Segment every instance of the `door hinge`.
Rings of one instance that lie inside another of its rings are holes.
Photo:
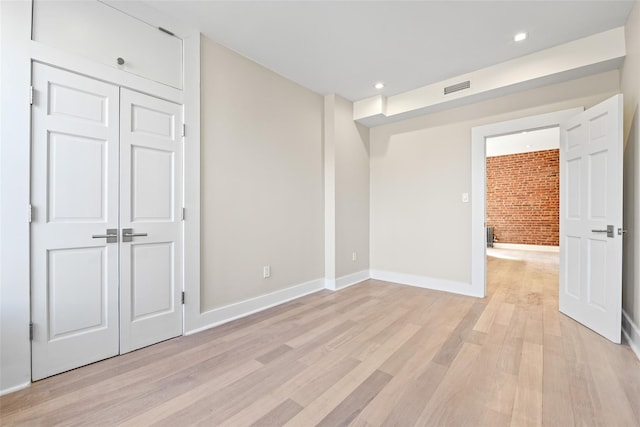
[[[33,322],[30,322],[29,325],[29,340],[32,341],[34,337],[34,326]]]
[[[181,298],[181,303],[184,304],[185,304],[185,293],[186,292],[182,291]]]
[[[182,127],[182,137],[185,137],[186,135],[186,124],[183,124]]]
[[[186,208],[183,207],[181,213],[181,220],[184,221],[186,216]]]
[[[29,95],[29,101],[30,105],[33,105],[34,95],[34,90],[33,86],[30,86]]]
[[[28,214],[27,212],[28,218],[28,223],[32,223],[33,217],[33,207],[30,203],[28,206]]]

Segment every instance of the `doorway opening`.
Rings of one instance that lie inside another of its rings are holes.
[[[497,291],[502,282],[497,279],[505,270],[517,269],[518,262],[525,262],[519,275],[535,270],[537,274],[546,276],[545,287],[538,281],[539,289],[534,286],[529,289],[537,295],[546,288],[551,292],[550,298],[557,299],[557,274],[559,258],[559,148],[560,138],[558,126],[530,131],[524,131],[486,138],[486,187],[487,261],[487,291],[491,294]],[[524,288],[529,288],[532,281],[518,279]]]
[[[472,129],[472,252],[472,288],[477,296],[486,296],[487,250],[487,233],[486,226],[491,225],[486,223],[487,215],[487,141],[493,139],[499,140],[500,137],[518,134],[525,132],[534,134],[538,130],[557,129],[561,123],[583,111],[583,107],[566,110],[502,122],[477,127]],[[524,145],[534,145],[524,140]]]
[[[554,127],[532,131],[525,131],[486,139],[486,215],[488,247],[530,250],[547,250],[557,252],[559,243],[559,127]]]

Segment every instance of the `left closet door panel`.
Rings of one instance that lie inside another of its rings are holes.
[[[32,310],[34,333],[32,348],[32,376],[35,380],[116,355],[119,351],[118,286],[118,238],[105,237],[113,234],[118,235],[119,127],[119,87],[40,64],[33,63],[33,83],[36,95],[32,109],[32,202],[34,209],[31,232]]]

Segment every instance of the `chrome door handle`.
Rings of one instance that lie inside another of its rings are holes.
[[[107,238],[106,243],[117,243],[118,239],[118,236],[117,229],[106,229],[106,234],[98,235],[92,235],[93,240],[94,239],[101,238]]]
[[[596,233],[606,233],[608,238],[613,238],[614,236],[614,226],[612,225],[607,225],[607,228],[605,229],[592,229],[591,232]]]
[[[133,237],[143,237],[149,235],[146,233],[134,233],[132,228],[126,228],[122,230],[122,241],[125,242],[131,242],[133,239]]]

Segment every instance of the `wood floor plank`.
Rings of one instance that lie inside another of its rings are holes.
[[[288,346],[287,344],[283,344],[255,358],[259,362],[263,364],[267,364],[271,362],[286,353],[292,350],[292,347]]]
[[[602,411],[601,403],[597,393],[597,385],[592,376],[586,353],[587,351],[579,337],[578,329],[582,327],[573,320],[567,317],[561,317],[561,323],[563,352],[565,357],[567,370],[566,373],[570,387],[570,393],[574,415],[575,425],[607,426],[606,420],[601,417]]]
[[[301,381],[299,385],[295,390],[290,392],[290,396],[295,396],[296,401],[302,404],[306,407],[328,389],[358,366],[361,362],[348,356],[346,359],[340,359],[337,363],[326,370],[316,371],[317,364],[310,367],[308,371],[315,371],[315,375],[311,374],[309,378]]]
[[[287,399],[267,414],[251,425],[253,427],[275,426],[279,426],[284,424],[303,409],[299,404],[290,399]]]
[[[425,407],[439,386],[448,369],[447,367],[430,361],[426,367],[415,380],[409,381],[405,389],[400,395],[392,409],[381,425],[389,426],[417,425],[417,422]]]
[[[563,353],[561,338],[558,336],[550,334],[544,334],[543,363],[543,382],[542,423],[546,426],[554,426],[561,427],[574,425],[575,423],[571,401],[570,386],[566,373],[568,368]]]
[[[482,347],[474,344],[464,343],[456,357],[451,363],[444,377],[426,405],[416,422],[417,425],[473,425],[472,420],[478,420],[482,414],[475,414],[467,411],[467,407],[452,403],[459,400],[466,392],[470,374],[477,368],[476,361]]]
[[[473,328],[476,331],[483,332],[487,333],[490,329],[498,312],[498,310],[501,306],[504,300],[505,293],[502,287],[491,296],[489,301],[485,309],[480,316],[477,321]]]
[[[542,396],[543,346],[525,340],[522,350],[522,356],[511,423],[512,426],[542,426]]]
[[[519,373],[522,349],[524,338],[524,333],[526,325],[526,319],[527,315],[524,310],[517,310],[513,318],[508,327],[505,339],[498,362],[498,369],[510,374],[516,375]]]
[[[500,305],[496,313],[495,321],[497,324],[505,326],[510,324],[515,309],[515,305],[510,303],[503,302]]]
[[[501,427],[507,427],[511,425],[511,416],[500,412],[494,411],[489,409],[485,413],[482,419],[478,424],[482,426]]]
[[[560,337],[561,335],[559,316],[557,302],[553,301],[548,303],[547,302],[543,303],[543,329],[545,334]]]
[[[457,326],[452,332],[447,340],[442,346],[438,353],[434,356],[433,361],[449,367],[450,364],[455,358],[465,342],[467,337],[471,332],[473,327],[486,305],[483,300],[479,300],[473,304]]]
[[[343,400],[328,414],[316,425],[319,427],[331,427],[339,425],[349,425],[360,413],[390,381],[392,377],[388,374],[377,369],[359,386]]]
[[[482,356],[483,369],[478,371],[484,374],[483,392],[485,395],[485,402],[486,411],[491,411],[503,414],[510,418],[512,412],[517,382],[517,376],[505,372],[499,369],[499,361],[502,356],[502,351],[506,337],[507,327],[494,322],[487,339],[483,346]]]

